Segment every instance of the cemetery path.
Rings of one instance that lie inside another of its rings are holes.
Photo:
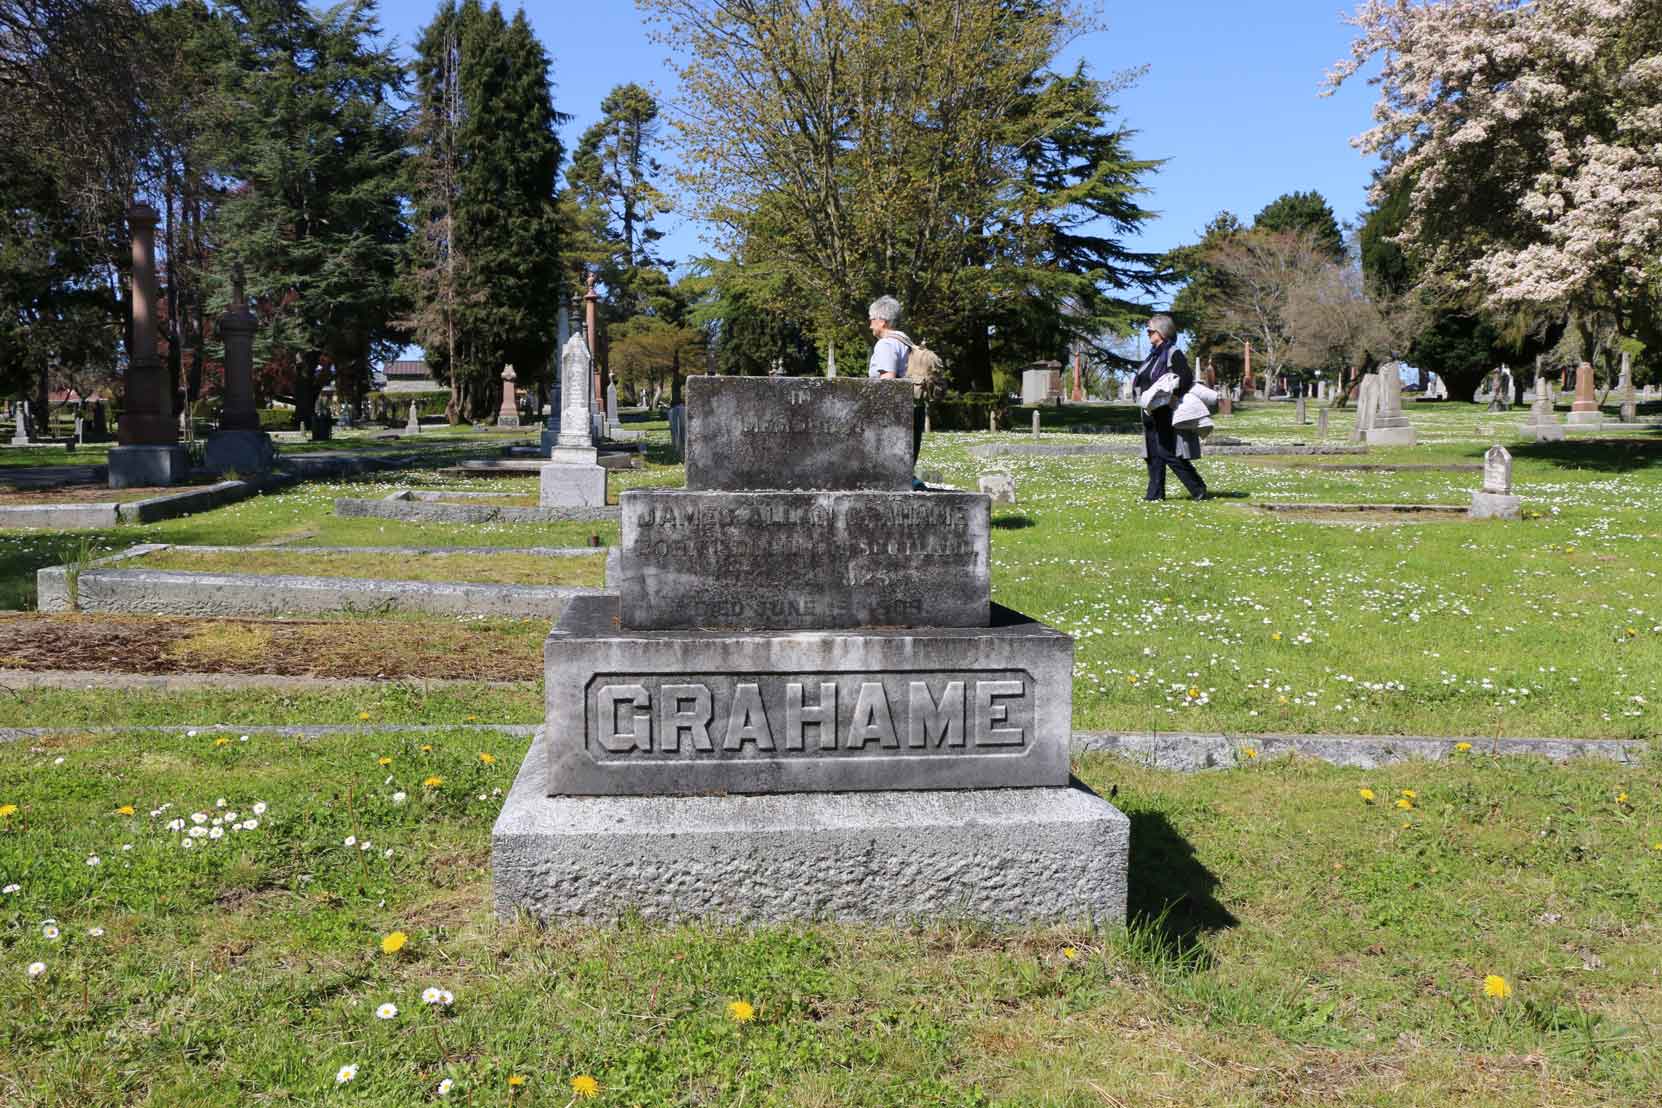
[[[285,620],[228,619],[98,614],[24,613],[0,616],[0,668],[31,671],[74,669],[137,674],[203,673],[288,675],[327,678],[365,677],[372,678],[429,677],[489,681],[527,681],[541,678],[541,637],[547,621],[499,621],[465,624],[454,621]]]

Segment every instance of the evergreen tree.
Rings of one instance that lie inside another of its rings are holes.
[[[233,182],[212,223],[221,251],[245,264],[249,291],[262,321],[257,337],[262,355],[289,366],[296,409],[304,421],[326,376],[333,373],[344,400],[358,399],[371,363],[394,355],[404,338],[393,322],[401,314],[393,283],[406,232],[399,207],[405,136],[402,115],[392,102],[401,90],[402,70],[389,49],[376,44],[379,31],[372,0],[355,0],[318,15],[296,0],[234,0],[226,9],[237,47],[221,68],[225,95],[239,108],[222,121],[215,154]]]
[[[1255,230],[1308,234],[1318,250],[1335,262],[1343,262],[1346,256],[1344,237],[1331,207],[1318,191],[1284,193],[1260,211],[1252,223]]]
[[[653,153],[660,140],[659,107],[651,93],[635,83],[616,86],[600,104],[602,118],[583,132],[567,172],[568,222],[574,232],[568,255],[578,265],[575,281],[581,283],[583,268],[593,268],[605,292],[609,318],[623,320],[647,310],[648,284],[664,287],[668,282],[654,248],[663,233],[652,225],[655,218],[669,210],[670,202],[654,183],[663,170]]]
[[[497,7],[467,0],[442,6],[417,43],[417,156],[412,177],[416,232],[404,269],[414,304],[414,329],[436,371],[452,383],[451,419],[486,417],[499,404],[501,369],[512,363],[522,384],[537,379],[551,361],[559,299],[559,223],[554,184],[562,151],[554,129],[564,119],[553,108],[546,55],[521,11],[509,22]]]

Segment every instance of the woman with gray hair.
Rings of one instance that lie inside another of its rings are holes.
[[[1137,371],[1133,385],[1135,393],[1139,397],[1168,372],[1177,375],[1177,384],[1170,396],[1170,403],[1152,410],[1142,409],[1141,416],[1144,435],[1144,456],[1149,474],[1145,501],[1165,500],[1165,469],[1170,467],[1193,499],[1207,499],[1206,485],[1191,461],[1200,456],[1199,437],[1192,431],[1180,431],[1173,428],[1173,412],[1194,383],[1194,374],[1185,357],[1175,344],[1177,329],[1171,316],[1162,313],[1150,317],[1146,331],[1151,345],[1150,353]]]

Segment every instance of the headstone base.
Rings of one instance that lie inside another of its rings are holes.
[[[1556,422],[1529,424],[1524,427],[1527,436],[1538,442],[1547,442],[1564,441],[1566,437],[1565,426]]]
[[[1480,490],[1471,492],[1471,506],[1467,515],[1472,519],[1488,519],[1492,518],[1514,520],[1521,519],[1521,498],[1515,495],[1485,492]]]
[[[556,429],[544,429],[541,433],[539,439],[539,452],[541,457],[549,459],[557,445],[560,431]]]
[[[268,434],[260,431],[242,430],[222,430],[213,432],[207,437],[204,452],[204,467],[215,473],[235,471],[242,476],[268,471],[276,460],[276,450]]]
[[[551,453],[549,463],[540,468],[539,503],[540,507],[600,507],[606,505],[606,469],[597,463],[597,451],[556,447]]]
[[[1366,431],[1365,439],[1369,445],[1390,446],[1411,446],[1416,444],[1417,436],[1413,426],[1405,424],[1401,426],[1382,426],[1376,425]]]
[[[540,920],[612,921],[632,914],[651,921],[719,920],[723,923],[829,920],[895,925],[956,918],[1003,924],[1070,922],[1109,925],[1126,919],[1130,827],[1126,815],[1084,787],[685,797],[548,797],[546,737],[539,730],[492,832],[495,910],[504,921],[523,911]]]
[[[110,488],[148,487],[180,484],[188,478],[190,469],[187,451],[180,444],[166,445],[122,445],[111,448],[108,455],[108,480]]]
[[[1600,426],[1603,421],[1603,414],[1598,411],[1571,411],[1566,417],[1568,426]]]

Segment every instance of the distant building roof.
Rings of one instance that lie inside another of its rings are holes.
[[[416,359],[414,360],[400,360],[389,363],[384,367],[383,373],[389,381],[398,380],[413,380],[432,381],[432,376],[426,360]]]

